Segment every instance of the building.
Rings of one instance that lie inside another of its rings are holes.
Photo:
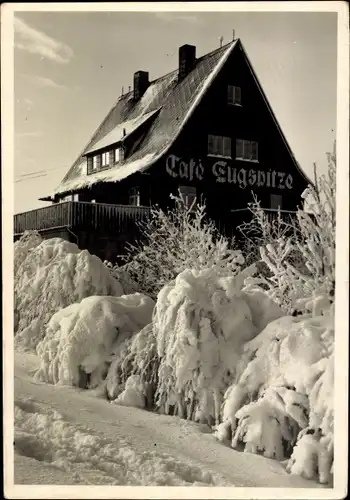
[[[297,163],[253,69],[241,41],[237,39],[201,57],[196,58],[196,47],[189,45],[180,46],[178,69],[151,82],[147,71],[137,71],[134,75],[134,88],[119,98],[53,194],[40,199],[50,202],[50,206],[15,216],[15,238],[28,229],[37,229],[46,237],[59,236],[69,239],[103,258],[115,260],[116,255],[123,253],[125,242],[137,236],[137,222],[148,215],[150,206],[156,204],[164,208],[170,204],[170,194],[180,191],[189,204],[196,197],[206,202],[208,216],[216,221],[221,230],[234,232],[236,226],[249,218],[250,213],[246,206],[252,199],[252,191],[256,194],[265,210],[273,212],[280,208],[287,213],[295,211],[302,192],[310,182]]]

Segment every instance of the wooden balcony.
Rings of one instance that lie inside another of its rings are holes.
[[[263,210],[267,216],[267,219],[271,222],[277,218],[279,211],[281,215],[281,219],[285,222],[290,222],[296,215],[297,211],[292,211],[282,210],[267,208],[263,208]],[[232,216],[235,218],[242,218],[246,222],[250,222],[248,220],[252,218],[252,214],[249,208],[244,208],[238,209],[231,210]]]
[[[27,230],[32,230],[43,231],[62,228],[67,228],[76,230],[99,231],[125,233],[133,232],[136,227],[136,223],[147,218],[150,212],[150,207],[107,204],[84,202],[73,202],[69,201],[60,203],[14,215],[14,232],[15,236],[21,235]]]

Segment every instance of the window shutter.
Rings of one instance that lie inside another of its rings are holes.
[[[119,160],[122,161],[124,160],[125,156],[125,148],[126,147],[122,146],[119,149]]]
[[[231,85],[229,85],[227,90],[227,94],[228,104],[233,104],[234,102],[234,87]]]
[[[254,141],[251,144],[251,159],[254,160],[258,160],[258,143]]]
[[[223,152],[224,156],[231,157],[231,138],[227,137],[224,137],[223,140]]]
[[[223,137],[221,136],[216,136],[216,154],[219,155],[223,155]]]
[[[252,150],[251,146],[251,142],[249,141],[244,141],[243,144],[243,150],[244,148],[243,155],[244,159],[251,159],[251,150]]]
[[[114,153],[112,149],[110,152],[109,150],[109,165],[113,165],[114,161]]]
[[[241,103],[241,88],[239,87],[235,87],[235,102],[239,104]]]
[[[236,158],[243,158],[243,140],[241,139],[236,139]]]
[[[101,156],[99,153],[96,157],[96,170],[99,171],[101,167]]]
[[[212,135],[208,135],[208,154],[214,154],[214,136]]]
[[[91,174],[93,171],[93,159],[90,155],[90,157],[87,157],[87,174]]]

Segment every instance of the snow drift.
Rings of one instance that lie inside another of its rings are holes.
[[[108,270],[97,256],[92,255],[86,250],[80,251],[76,245],[59,238],[48,239],[40,242],[33,235],[30,241],[20,241],[15,249],[16,272],[14,281],[16,305],[15,309],[16,317],[16,331],[15,344],[17,348],[34,350],[44,335],[45,326],[55,312],[86,297],[95,295],[100,296],[104,295],[119,296],[123,294],[123,289],[119,282],[113,278]],[[18,263],[22,255],[23,261]]]
[[[116,398],[125,387],[128,376],[139,375],[138,382],[143,384],[143,395],[149,390],[155,392],[153,404],[161,413],[174,414],[201,422],[218,422],[222,397],[232,380],[243,344],[254,337],[268,322],[282,315],[281,310],[262,294],[245,293],[242,289],[245,277],[252,272],[252,267],[238,274],[224,277],[213,268],[201,271],[187,270],[179,274],[177,278],[159,292],[153,318],[153,327],[144,330],[130,340],[112,363],[107,378],[107,391],[111,398]]]
[[[48,323],[44,339],[38,344],[37,352],[41,359],[41,364],[37,376],[40,380],[51,383],[87,387],[95,387],[100,383],[106,369],[106,365],[112,353],[129,337],[140,330],[151,321],[154,304],[153,300],[143,294],[136,294],[118,297],[89,297],[84,299],[78,304],[73,304],[57,312]]]
[[[315,317],[283,317],[272,322],[255,338],[246,344],[235,383],[227,390],[223,407],[223,421],[218,427],[216,433],[217,438],[223,441],[231,441],[232,447],[255,453],[262,453],[266,456],[280,460],[290,456],[288,467],[289,472],[303,475],[308,479],[315,478],[324,483],[330,482],[333,457],[333,353],[334,331],[332,310],[328,315]]]

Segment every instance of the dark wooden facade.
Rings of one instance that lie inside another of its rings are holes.
[[[135,173],[118,182],[97,182],[87,189],[71,191],[69,195],[78,195],[80,202],[60,203],[67,192],[57,197],[53,205],[42,210],[41,215],[20,214],[15,221],[15,233],[20,234],[25,229],[37,229],[41,231],[67,226],[71,232],[78,234],[79,246],[84,247],[104,258],[114,259],[115,255],[122,252],[124,243],[137,236],[136,221],[147,216],[150,206],[156,204],[163,208],[170,205],[170,194],[176,194],[179,189],[195,188],[196,198],[206,202],[208,216],[216,221],[219,227],[234,235],[236,226],[249,219],[250,215],[247,205],[252,199],[252,193],[256,194],[263,207],[274,214],[276,198],[281,209],[287,213],[295,211],[300,201],[301,194],[309,182],[298,166],[289,148],[240,44],[230,55],[171,146],[157,162],[145,171]],[[254,159],[237,159],[237,140],[253,141],[257,150]],[[208,136],[229,137],[230,145],[225,155],[211,153]],[[137,132],[134,145],[130,137],[126,153],[133,149],[147,131],[147,123],[144,123]],[[234,104],[228,100],[228,86],[240,89],[239,99]],[[33,222],[35,217],[43,219],[43,213],[46,222]],[[113,145],[101,150],[100,154],[111,149]],[[103,239],[106,247],[114,250],[103,250]],[[136,198],[131,196],[136,192],[140,195]],[[140,205],[132,207],[130,203]],[[112,240],[118,242],[111,245]]]

